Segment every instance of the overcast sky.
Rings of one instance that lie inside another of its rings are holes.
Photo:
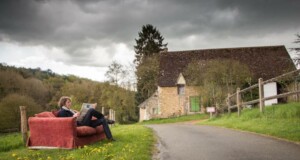
[[[0,62],[10,65],[34,68],[39,67],[44,70],[49,69],[56,73],[63,74],[71,74],[99,81],[107,80],[104,75],[107,70],[107,66],[114,60],[125,65],[132,63],[135,54],[133,48],[136,39],[143,25],[151,24],[159,30],[168,44],[169,51],[202,49],[209,48],[224,48],[258,46],[283,45],[288,49],[299,45],[293,43],[296,38],[295,34],[300,32],[300,0],[294,0],[72,0],[0,0]]]

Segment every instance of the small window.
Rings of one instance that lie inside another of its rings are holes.
[[[152,108],[152,114],[158,114],[158,108]]]
[[[178,95],[184,95],[185,91],[185,85],[178,85]]]

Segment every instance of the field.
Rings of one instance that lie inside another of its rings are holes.
[[[237,113],[232,113],[229,115],[227,114],[219,117],[204,121],[198,124],[205,125],[213,125],[242,130],[249,131],[281,138],[296,142],[300,142],[300,103],[291,103],[287,104],[284,104],[269,106],[266,107],[265,111],[262,115],[257,108],[253,109],[244,109],[240,117],[237,116]]]
[[[154,148],[155,141],[155,137],[150,129],[141,125],[119,125],[112,127],[113,136],[117,141],[113,142],[109,142],[106,140],[86,146],[78,149],[68,150],[52,149],[54,150],[30,150],[23,146],[21,134],[17,133],[1,135],[0,138],[0,159],[4,160],[8,159],[23,160],[76,160],[80,159],[87,160],[142,160],[150,160],[152,157],[152,152]]]
[[[199,125],[212,125],[259,133],[276,137],[299,143],[300,141],[300,103],[290,103],[288,104],[276,105],[267,107],[263,114],[259,113],[259,109],[243,109],[240,117],[237,116],[237,113],[226,114],[222,116],[210,119],[206,119],[210,116],[203,114],[176,117],[165,119],[155,119],[131,125],[116,125],[112,127],[112,132],[117,141],[113,142],[110,142],[106,140],[79,148],[80,149],[66,150],[59,149],[49,150],[31,150],[26,148],[22,142],[22,138],[20,133],[0,134],[0,159],[3,160],[9,159],[22,160],[38,160],[42,159],[51,160],[75,160],[79,159],[88,160],[128,160],[148,160],[152,159],[152,154],[155,150],[156,139],[151,129],[143,126],[147,124],[154,124],[173,123],[196,120],[200,120]]]

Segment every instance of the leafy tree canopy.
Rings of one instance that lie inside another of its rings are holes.
[[[157,54],[164,49],[167,45],[167,43],[164,44],[163,42],[164,38],[156,28],[150,24],[148,24],[142,26],[142,31],[138,32],[139,37],[140,38],[136,39],[135,38],[136,44],[134,47],[136,55],[135,56],[135,63],[139,64],[140,63],[143,61],[144,57],[150,56],[154,54]]]
[[[108,66],[108,70],[105,74],[105,75],[109,80],[111,82],[117,85],[119,84],[120,79],[122,79],[126,74],[126,70],[124,70],[123,65],[115,61],[113,61],[111,65]]]
[[[7,129],[18,128],[19,123],[19,106],[27,106],[28,116],[31,116],[39,112],[48,110],[49,111],[53,109],[58,109],[57,102],[61,96],[71,96],[73,103],[73,108],[79,110],[83,102],[98,103],[97,108],[100,112],[102,107],[105,107],[105,114],[108,114],[108,109],[112,109],[116,111],[116,120],[120,123],[129,123],[138,120],[137,113],[138,109],[135,105],[134,96],[135,92],[107,83],[96,82],[88,79],[78,77],[71,75],[58,75],[49,70],[45,71],[38,69],[17,68],[0,63],[0,119],[3,123],[0,124],[0,132]]]
[[[226,97],[228,93],[232,93],[237,87],[242,87],[243,85],[251,83],[251,73],[246,65],[233,60],[219,59],[221,60],[203,61],[194,61],[190,63],[184,72],[184,77],[188,77],[187,82],[192,85],[199,86],[200,95],[203,99],[204,103],[209,105],[217,103],[219,104],[223,104]]]
[[[159,63],[159,52],[163,50],[167,47],[167,43],[163,43],[164,38],[157,29],[150,24],[146,25],[142,26],[142,31],[138,32],[139,37],[136,40],[135,38],[136,44],[134,47],[136,55],[135,56],[136,59],[134,61],[137,66],[136,67],[137,84],[136,103],[137,105],[141,103],[154,93],[153,92],[157,89],[157,82]]]
[[[300,64],[300,54],[298,54],[299,55],[295,58],[294,59],[294,60],[297,66],[298,65]],[[294,42],[294,43],[299,44],[300,44],[300,34],[298,34],[300,33],[296,34],[296,38],[297,37],[295,41]],[[293,50],[297,52],[298,53],[300,52],[300,45],[299,47],[291,48],[291,50]]]
[[[138,104],[142,102],[153,94],[157,88],[157,81],[159,69],[159,62],[158,57],[154,56],[150,56],[152,57],[149,57],[141,64],[137,67],[137,71],[136,72],[138,79],[137,87],[139,95],[141,96]]]

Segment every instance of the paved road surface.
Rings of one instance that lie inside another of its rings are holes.
[[[300,145],[272,138],[245,132],[236,131],[228,129],[216,127],[185,124],[162,124],[158,125],[147,125],[155,131],[159,139],[160,143],[157,145],[160,152],[158,155],[158,159],[165,160],[300,160]]]

